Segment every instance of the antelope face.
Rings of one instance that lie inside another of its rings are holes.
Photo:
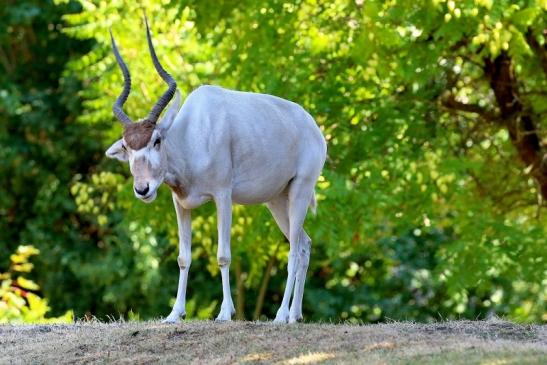
[[[175,100],[166,112],[160,123],[156,124],[146,120],[134,123],[126,124],[124,127],[123,137],[112,145],[106,152],[106,157],[117,159],[123,162],[129,162],[130,171],[134,179],[134,193],[136,197],[147,203],[152,202],[155,198],[157,194],[157,190],[164,180],[167,170],[167,151],[164,141],[168,131],[180,109],[181,96],[177,90]]]
[[[166,171],[166,160],[162,146],[162,137],[160,132],[156,129],[154,125],[145,121],[132,124],[125,128],[123,138],[115,142],[106,152],[107,157],[114,158],[124,162],[129,162],[130,171],[134,179],[133,187],[135,196],[145,202],[150,202],[154,200],[157,194],[158,187],[162,184]]]
[[[149,27],[145,16],[146,33],[149,49],[155,69],[169,87],[155,104],[147,117],[139,122],[133,122],[125,113],[122,108],[129,95],[131,87],[130,73],[128,68],[119,52],[111,31],[111,38],[114,55],[124,77],[124,86],[122,92],[116,100],[113,106],[114,115],[124,126],[123,138],[115,142],[106,152],[107,157],[117,159],[124,162],[129,162],[130,170],[134,178],[134,192],[136,197],[147,203],[153,201],[157,194],[157,190],[164,180],[167,170],[167,153],[163,146],[165,136],[180,108],[180,94],[176,89],[176,81],[163,68],[157,58],[152,42]],[[156,123],[161,113],[177,92],[175,100],[168,109],[160,123]]]

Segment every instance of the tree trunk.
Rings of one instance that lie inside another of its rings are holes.
[[[533,115],[526,111],[519,96],[517,81],[512,64],[512,60],[506,52],[503,52],[493,60],[489,59],[485,59],[485,73],[489,79],[490,85],[494,93],[500,111],[501,121],[508,131],[512,143],[515,148],[520,159],[526,166],[526,171],[534,178],[538,185],[538,192],[541,197],[543,202],[547,201],[547,152],[545,146],[542,145]]]
[[[276,260],[277,248],[273,255],[271,255],[266,268],[261,284],[257,298],[255,309],[253,315],[253,320],[258,320],[262,312],[265,296],[267,289],[268,284],[271,277],[271,272]]]
[[[239,320],[244,320],[245,318],[244,310],[245,304],[245,290],[242,269],[240,259],[234,260],[237,295],[236,298],[236,306],[235,304],[236,313],[235,318]]]

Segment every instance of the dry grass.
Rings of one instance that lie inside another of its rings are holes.
[[[270,323],[246,322],[217,323],[206,321],[187,322],[177,325],[164,325],[157,322],[123,323],[79,323],[72,325],[0,326],[0,363],[113,363],[142,364],[147,363],[208,364],[253,364],[262,363],[285,364],[339,363],[392,364],[543,364],[547,363],[547,326],[523,326],[499,320],[484,321],[461,321],[430,324],[396,323],[373,325],[300,324],[288,326],[274,325]]]

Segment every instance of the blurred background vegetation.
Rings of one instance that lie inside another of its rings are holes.
[[[144,205],[133,197],[128,166],[104,159],[104,151],[121,133],[120,124],[115,122],[110,107],[121,88],[121,76],[110,50],[108,30],[111,26],[135,79],[126,109],[133,118],[143,117],[165,87],[154,71],[146,47],[142,13],[146,9],[153,30],[156,49],[164,66],[174,75],[184,96],[203,83],[272,94],[300,103],[315,117],[328,141],[329,157],[318,187],[319,215],[307,219],[306,227],[314,242],[304,301],[304,314],[307,320],[344,320],[363,322],[504,316],[517,321],[547,322],[546,306],[547,282],[547,1],[437,0],[302,0],[298,1],[202,0],[123,1],[5,0],[0,3],[0,273],[0,321],[41,321],[47,316],[65,320],[82,316],[150,318],[168,314],[175,297],[178,268],[176,263],[177,227],[169,190],[163,186],[154,205]],[[233,261],[231,272],[238,319],[272,318],[280,302],[285,279],[288,246],[264,207],[235,207],[232,232]],[[221,287],[216,261],[215,207],[210,202],[193,214],[193,256],[188,292],[188,316],[207,319],[220,309]]]

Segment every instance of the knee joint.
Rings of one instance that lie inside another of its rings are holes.
[[[299,248],[299,259],[302,264],[306,265],[309,263],[309,259],[311,251],[311,240],[307,236],[304,240],[303,239]]]
[[[191,259],[184,256],[178,256],[177,258],[177,262],[180,269],[183,270],[189,267],[191,262]]]
[[[312,243],[310,238],[306,235],[305,235],[299,243],[299,252],[301,255],[305,255],[310,253],[311,251],[311,245]]]
[[[309,251],[307,252],[302,252],[299,258],[299,264],[307,266],[309,263],[309,259],[310,259],[309,255]]]
[[[222,267],[224,266],[228,266],[231,262],[231,256],[225,255],[220,255],[222,256],[218,256],[217,259],[218,265]]]

